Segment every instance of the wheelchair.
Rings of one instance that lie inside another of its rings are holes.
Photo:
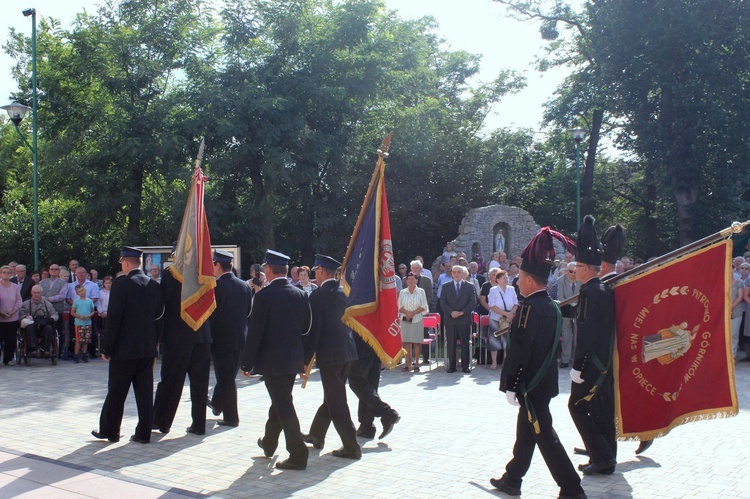
[[[53,365],[57,365],[60,346],[60,336],[53,322],[52,326],[53,332],[51,341],[46,340],[43,333],[43,325],[36,323],[30,326],[32,326],[36,335],[36,349],[30,348],[27,344],[24,332],[25,328],[20,327],[17,332],[16,364],[19,365],[23,359],[24,365],[29,366],[32,358],[43,359],[50,359]]]

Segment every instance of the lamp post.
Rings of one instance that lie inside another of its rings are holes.
[[[39,239],[38,216],[38,174],[37,151],[37,102],[36,41],[36,11],[33,7],[22,11],[23,15],[27,17],[31,16],[32,20],[32,32],[31,36],[32,48],[32,141],[30,145],[19,129],[19,125],[28,111],[29,107],[16,103],[0,107],[8,112],[10,118],[23,141],[30,149],[32,153],[33,181],[33,226],[34,248],[34,270],[39,270]]]
[[[580,165],[580,144],[585,135],[585,130],[581,128],[576,128],[569,131],[576,144],[576,216],[577,223],[576,227],[580,229],[581,223],[581,188]]]

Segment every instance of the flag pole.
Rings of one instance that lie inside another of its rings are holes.
[[[734,234],[739,234],[746,226],[750,225],[750,220],[743,222],[733,222],[731,226],[660,256],[622,273],[611,277],[605,281],[610,285],[641,274],[653,268],[685,255],[686,254],[722,239],[724,239]],[[578,293],[565,300],[559,302],[559,306],[567,305],[576,301],[578,297]]]
[[[380,146],[377,150],[378,158],[364,201],[361,207],[357,221],[361,220],[372,196],[375,190],[375,184],[381,168],[384,164],[384,159],[388,158],[391,140],[391,134],[389,133],[384,138]],[[341,269],[346,269],[350,255],[360,229],[360,225],[358,222],[353,231]],[[346,284],[345,289],[347,288]]]

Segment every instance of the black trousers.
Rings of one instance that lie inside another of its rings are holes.
[[[447,342],[447,353],[450,369],[456,369],[456,358],[457,340],[461,341],[461,363],[463,369],[469,369],[471,354],[469,346],[470,339],[471,323],[458,322],[452,321],[445,326]]]
[[[393,409],[380,398],[378,392],[381,362],[374,350],[368,346],[360,355],[359,359],[353,362],[349,376],[349,386],[359,399],[358,410],[358,420],[361,426],[367,428],[374,428],[373,422],[375,417],[381,417]]]
[[[596,395],[592,400],[592,414],[597,427],[604,437],[608,444],[611,450],[613,459],[617,459],[617,447],[616,430],[614,412],[614,382],[612,373],[610,371],[603,381]]]
[[[3,363],[7,364],[14,358],[14,354],[16,350],[17,338],[17,332],[19,321],[14,321],[10,322],[0,322],[0,333],[3,343]]]
[[[528,419],[528,414],[522,399],[519,409],[516,426],[516,439],[513,450],[513,458],[507,463],[505,478],[509,484],[520,488],[523,478],[529,469],[535,448],[538,446],[544,460],[553,478],[561,490],[561,495],[574,495],[584,492],[580,485],[581,480],[569,458],[552,425],[552,417],[549,410],[550,397],[535,397],[532,392],[529,396],[535,410],[540,428],[540,433],[536,434],[532,425]]]
[[[136,437],[146,440],[150,439],[152,426],[153,376],[154,357],[148,357],[134,360],[120,360],[110,359],[109,364],[109,371],[108,392],[100,416],[99,431],[108,437],[119,437],[125,402],[132,383],[133,387],[139,420],[135,432]]]
[[[587,396],[591,387],[590,383],[585,382],[580,384],[572,383],[570,399],[568,405],[571,416],[589,454],[592,463],[601,463],[615,458],[613,450],[605,433],[607,430],[601,426],[604,416],[597,414],[597,399],[602,394],[598,391],[589,402],[582,398]],[[612,414],[611,425],[614,425],[614,415]],[[611,410],[614,411],[614,405]]]
[[[206,424],[206,397],[209,387],[210,357],[210,343],[177,342],[164,345],[161,367],[161,380],[157,386],[154,403],[154,424],[162,429],[171,429],[182,394],[186,376],[189,376],[191,405],[192,427],[199,431],[204,431]]]
[[[299,421],[293,402],[292,392],[296,375],[264,375],[264,381],[271,400],[271,404],[263,438],[264,449],[272,452],[276,450],[280,434],[283,430],[286,443],[286,448],[290,455],[289,459],[292,463],[306,465],[309,452],[302,438]]]
[[[24,328],[23,333],[26,344],[27,353],[36,349],[39,347],[47,348],[51,353],[52,349],[52,345],[54,334],[54,327],[50,325],[46,325],[39,329],[33,324]],[[37,337],[41,336],[43,339],[42,345],[38,344]]]
[[[310,434],[320,439],[324,438],[332,421],[342,441],[343,446],[350,450],[359,448],[356,436],[356,431],[352,421],[346,395],[346,381],[351,368],[351,363],[347,363],[334,367],[319,367],[324,394],[324,402],[319,408],[315,415],[310,428]]]
[[[212,348],[212,353],[216,383],[211,401],[214,408],[222,412],[224,421],[235,422],[239,422],[237,402],[237,395],[236,378],[240,365],[240,357],[241,353],[239,350],[223,351],[217,351]]]

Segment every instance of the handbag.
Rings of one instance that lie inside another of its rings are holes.
[[[493,332],[493,336],[497,338],[509,332],[511,328],[511,324],[505,316],[500,316],[499,321],[498,319],[499,327],[497,331]],[[507,305],[504,299],[502,292],[500,294],[504,307],[504,311],[508,312]]]

